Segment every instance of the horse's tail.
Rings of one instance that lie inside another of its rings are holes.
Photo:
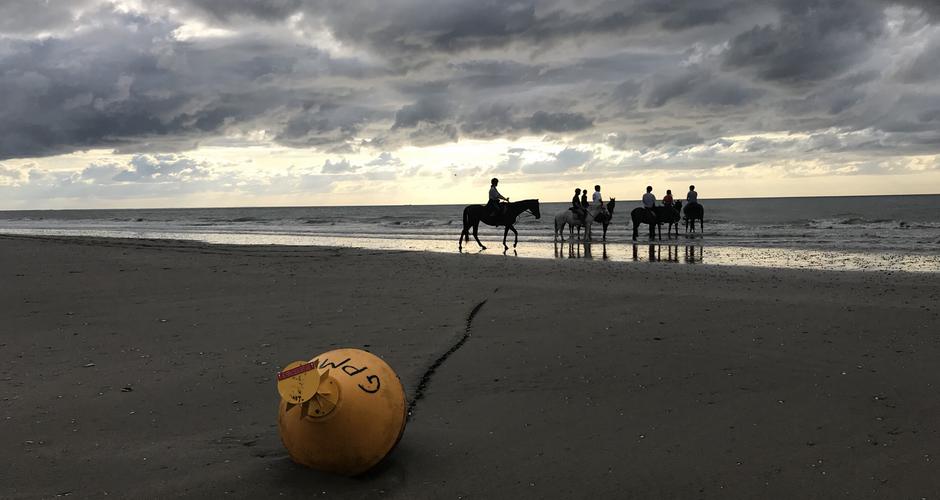
[[[464,237],[466,242],[469,242],[469,228],[471,224],[470,221],[470,214],[471,206],[467,206],[464,210],[463,215],[463,224],[462,237]]]

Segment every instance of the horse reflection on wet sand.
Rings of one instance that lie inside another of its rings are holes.
[[[669,262],[680,263],[680,256],[679,245],[667,245],[647,244],[647,262]],[[703,246],[687,245],[684,248],[684,258],[682,262],[689,264],[701,263],[703,259]],[[639,248],[643,245],[632,244],[632,261],[641,261]],[[665,246],[665,252],[662,250]]]
[[[589,241],[583,241],[579,242],[572,240],[556,242],[554,242],[554,256],[559,259],[568,258],[574,259],[578,258],[593,259],[592,248],[592,243]],[[601,260],[608,260],[607,245],[604,241],[597,246],[601,246]],[[567,255],[566,251],[567,246]]]

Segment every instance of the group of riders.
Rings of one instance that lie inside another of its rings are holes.
[[[642,198],[642,203],[644,208],[652,212],[655,212],[656,202],[656,196],[652,193],[653,189],[652,186],[646,186],[646,192]],[[689,185],[689,191],[686,196],[686,204],[688,205],[697,204],[697,193],[694,185]],[[675,202],[671,190],[667,189],[662,201],[663,206],[673,208]]]
[[[571,203],[570,209],[583,223],[588,213],[592,213],[595,219],[607,213],[601,192],[601,185],[595,185],[592,199],[589,203],[587,189],[576,188]],[[489,193],[489,199],[486,207],[491,218],[501,213],[500,201],[509,202],[509,198],[502,195],[497,188],[499,180],[493,177]],[[655,214],[655,210],[657,201],[652,186],[646,186],[646,192],[642,197],[643,208]],[[687,205],[697,204],[697,193],[694,185],[690,185],[686,198]],[[675,203],[671,190],[667,189],[662,201],[662,206],[673,208]]]

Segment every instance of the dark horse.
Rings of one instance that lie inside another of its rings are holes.
[[[673,227],[675,230],[675,235],[677,239],[679,235],[679,222],[681,218],[682,205],[682,201],[677,201],[672,207],[672,211],[667,210],[663,210],[661,216],[660,223],[667,223],[667,238],[672,236]],[[666,209],[665,205],[663,208]]]
[[[683,212],[686,223],[686,232],[689,232],[690,226],[691,223],[691,232],[695,233],[695,221],[699,219],[701,232],[704,232],[704,209],[702,205],[696,202],[694,203],[690,203],[686,205]]]
[[[522,201],[504,204],[500,208],[500,212],[492,217],[485,205],[470,205],[465,208],[463,214],[463,229],[460,235],[458,247],[462,250],[463,241],[469,242],[469,230],[472,226],[474,238],[482,250],[486,248],[480,241],[477,234],[480,222],[493,226],[505,226],[503,242],[504,248],[509,249],[505,241],[510,230],[515,234],[514,248],[518,241],[518,234],[514,226],[519,215],[524,212],[529,211],[539,220],[540,216],[539,202],[536,198]]]
[[[609,224],[611,223],[615,208],[615,204],[616,202],[615,198],[611,198],[609,202],[606,205],[607,213],[601,212],[595,217],[594,221],[602,223],[603,231],[603,235],[602,239],[606,242],[606,235]]]
[[[660,206],[655,206],[652,212],[643,207],[638,207],[631,211],[631,217],[633,224],[633,240],[636,240],[638,236],[638,228],[640,224],[649,224],[649,238],[653,240],[656,236],[656,229],[659,228],[659,239],[661,239],[661,223],[667,223],[676,224],[676,232],[678,229],[679,211],[672,207]]]

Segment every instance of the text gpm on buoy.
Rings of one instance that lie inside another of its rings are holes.
[[[363,350],[347,348],[330,351],[317,356],[310,361],[298,361],[288,364],[277,376],[277,385],[281,398],[278,421],[281,440],[295,462],[316,469],[350,476],[363,473],[381,461],[395,446],[403,433],[406,421],[406,407],[404,391],[398,376],[381,358]]]

